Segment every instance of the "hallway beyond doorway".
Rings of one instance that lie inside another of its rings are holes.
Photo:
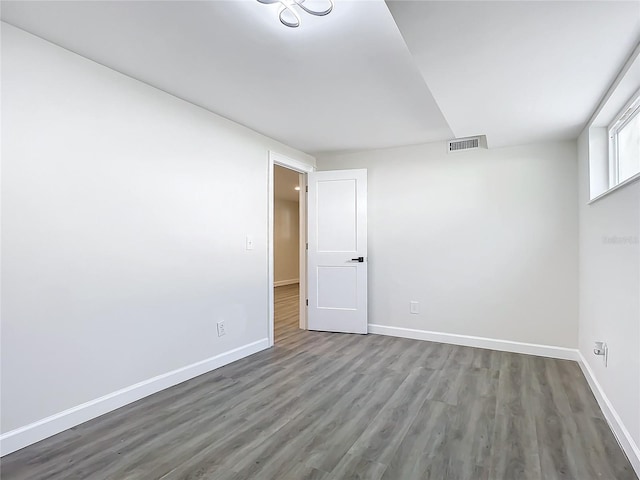
[[[300,332],[299,325],[299,283],[274,288],[274,294],[275,342],[276,344]]]

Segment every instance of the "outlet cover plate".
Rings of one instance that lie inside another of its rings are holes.
[[[217,322],[217,329],[218,337],[224,336],[226,334],[224,321],[219,321],[221,322]]]
[[[410,301],[410,313],[413,314],[419,314],[419,302],[415,301]]]

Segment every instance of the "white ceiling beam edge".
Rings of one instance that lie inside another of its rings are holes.
[[[640,2],[617,1],[599,2],[580,1],[556,2],[453,1],[445,2],[388,0],[387,5],[431,93],[457,138],[485,134],[490,147],[573,139],[577,138],[593,111],[640,37]]]

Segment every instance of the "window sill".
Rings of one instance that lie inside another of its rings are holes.
[[[607,190],[593,198],[588,202],[588,205],[592,204],[604,197],[605,197],[614,192],[626,186],[636,182],[636,181],[640,180],[640,172],[629,178],[615,186]]]

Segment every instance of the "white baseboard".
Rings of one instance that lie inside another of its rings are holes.
[[[0,435],[0,456],[3,456],[104,414],[143,398],[218,368],[265,349],[269,347],[269,339],[265,338],[260,340],[173,371],[157,376],[122,389],[19,428]]]
[[[578,361],[579,357],[577,349],[519,342],[472,336],[437,332],[422,330],[388,326],[373,324],[369,324],[368,329],[369,333],[443,343],[502,351]]]
[[[612,404],[597,380],[595,374],[580,351],[579,353],[579,364],[586,379],[589,384],[600,407],[610,427],[617,439],[621,447],[627,456],[634,469],[637,476],[640,477],[640,449],[625,426]]]
[[[282,280],[278,281],[274,281],[274,287],[278,287],[283,286],[295,284],[299,283],[299,279],[295,278],[297,279]]]

